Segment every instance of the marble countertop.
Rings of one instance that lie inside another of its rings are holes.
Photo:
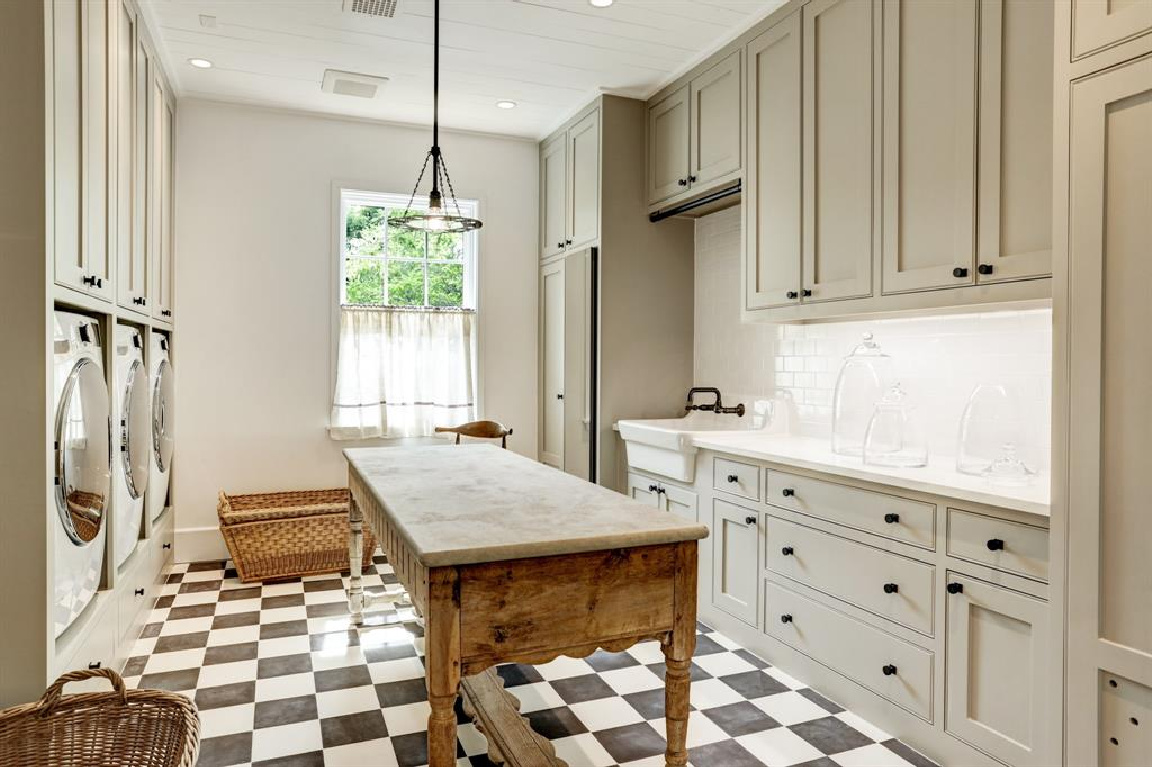
[[[831,451],[828,440],[753,432],[693,432],[692,444],[699,449],[707,449],[728,454],[936,495],[958,500],[989,505],[1046,517],[1050,517],[1050,478],[1046,475],[1037,476],[1032,484],[1024,487],[1010,487],[995,485],[982,478],[961,474],[955,470],[952,459],[930,458],[928,466],[920,468],[894,468],[865,465],[861,459],[835,455]]]
[[[343,451],[353,471],[366,483],[422,566],[432,567],[471,564],[532,557],[562,555],[625,547],[663,544],[702,539],[709,535],[706,527],[640,503],[622,495],[498,447],[483,444],[454,446],[358,448]]]

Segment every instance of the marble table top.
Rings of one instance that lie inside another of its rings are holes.
[[[421,447],[356,448],[343,451],[351,470],[363,480],[420,563],[427,567],[451,566],[697,540],[709,535],[706,527],[640,503],[622,495],[493,445],[476,444]]]

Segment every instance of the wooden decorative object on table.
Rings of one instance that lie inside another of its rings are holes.
[[[465,423],[456,427],[435,427],[434,431],[440,433],[452,433],[456,434],[455,444],[461,444],[461,436],[479,439],[500,439],[502,447],[507,448],[506,438],[513,434],[513,429],[507,428],[498,421],[482,420]]]
[[[71,672],[58,678],[37,702],[0,710],[0,764],[10,767],[91,767],[95,765],[114,765],[118,767],[192,767],[196,762],[200,736],[200,720],[194,703],[184,695],[160,690],[127,690],[121,677],[109,668]],[[103,676],[111,682],[115,691],[63,694],[64,684],[83,681]]]
[[[273,580],[349,570],[348,534],[350,494],[346,488],[335,489],[235,495],[219,492],[218,513],[220,529],[236,567],[238,575],[242,582]],[[362,565],[370,565],[377,541],[368,527],[363,540]]]

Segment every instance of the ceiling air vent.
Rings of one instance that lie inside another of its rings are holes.
[[[322,85],[322,90],[327,93],[371,99],[376,97],[381,87],[387,82],[388,78],[344,71],[325,69]]]
[[[396,12],[398,0],[343,0],[343,8],[345,12],[376,17],[393,18]]]

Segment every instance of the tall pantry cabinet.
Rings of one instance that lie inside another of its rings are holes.
[[[1056,472],[1054,519],[1067,523],[1058,553],[1067,562],[1066,631],[1066,763],[1132,766],[1152,764],[1152,573],[1148,457],[1152,449],[1152,405],[1146,384],[1152,372],[1152,351],[1146,339],[1152,311],[1146,294],[1152,271],[1152,3],[1060,2],[1057,20],[1057,140],[1054,163],[1057,195],[1056,300],[1055,370],[1067,370],[1067,380],[1058,377],[1054,400],[1054,465]]]

